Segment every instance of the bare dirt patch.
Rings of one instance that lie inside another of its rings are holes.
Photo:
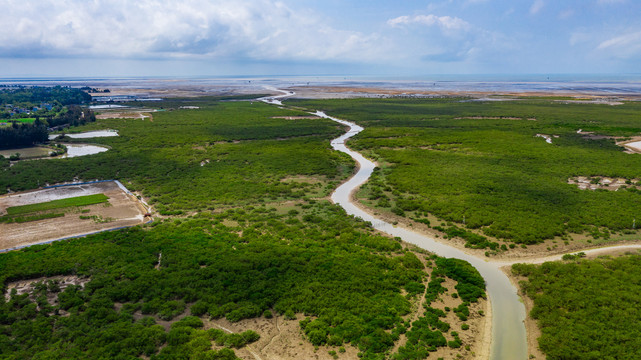
[[[144,214],[148,212],[141,203],[132,195],[128,194],[114,182],[104,182],[92,184],[76,185],[11,194],[0,197],[0,215],[5,214],[8,207],[38,203],[67,198],[102,193],[109,197],[108,203],[98,204],[81,207],[86,212],[82,213],[79,208],[65,209],[65,216],[56,218],[20,223],[0,223],[0,249],[9,249],[31,245],[69,237],[80,236],[95,232],[140,224],[144,222]],[[81,215],[90,218],[81,219]]]
[[[617,191],[621,188],[633,187],[637,189],[641,189],[641,187],[637,184],[641,184],[640,179],[610,178],[612,177],[591,177],[579,176],[568,179],[568,184],[576,185],[582,190],[594,190],[601,189],[611,191]]]
[[[15,295],[29,294],[30,299],[35,302],[36,298],[35,294],[38,287],[46,287],[46,294],[49,304],[53,305],[57,305],[58,294],[63,291],[69,286],[76,285],[83,287],[91,279],[87,278],[83,278],[73,275],[69,275],[65,276],[59,276],[43,277],[35,279],[23,280],[15,281],[7,283],[7,289],[5,295],[6,301],[9,301],[12,293],[15,288]]]
[[[382,98],[391,97],[471,97],[473,101],[510,101],[518,99],[533,97],[569,96],[576,99],[559,100],[559,102],[570,104],[575,103],[617,105],[625,100],[638,100],[636,95],[617,96],[616,98],[596,92],[592,94],[581,94],[580,98],[576,97],[576,92],[568,90],[534,91],[490,91],[474,90],[470,91],[441,89],[437,88],[429,89],[414,89],[390,88],[371,86],[297,86],[290,88],[296,92],[295,97],[302,98],[357,98],[378,97]]]
[[[557,100],[555,101],[560,103],[567,104],[598,104],[615,106],[617,105],[621,105],[625,104],[623,102],[609,99],[599,98],[594,98],[596,99],[574,100]]]
[[[469,307],[470,315],[467,321],[460,320],[453,310],[453,309],[462,304],[462,300],[458,297],[452,297],[457,292],[455,288],[456,282],[450,279],[446,279],[441,285],[448,290],[429,306],[445,311],[448,316],[443,320],[451,325],[450,333],[444,334],[448,341],[455,340],[451,333],[453,331],[457,332],[463,343],[462,347],[458,349],[454,349],[447,347],[440,348],[435,352],[431,354],[436,358],[442,357],[448,359],[473,359],[484,352],[485,330],[486,321],[492,322],[487,315],[486,311],[490,306],[487,300],[481,299],[476,303],[471,303]],[[462,330],[462,324],[468,324],[469,330]],[[465,345],[470,345],[470,350],[465,350]],[[483,311],[483,315],[478,311]]]
[[[148,119],[153,122],[153,115],[149,112],[105,112],[97,115],[96,116],[97,119],[139,119],[143,120]]]
[[[21,148],[2,150],[0,150],[0,155],[6,158],[8,158],[14,154],[19,153],[21,159],[30,158],[44,157],[48,156],[52,152],[51,148],[43,146],[35,146],[33,147]]]
[[[297,314],[297,320],[284,320],[283,316],[274,316],[271,320],[263,317],[243,320],[233,323],[225,319],[204,320],[206,329],[217,328],[229,332],[239,333],[248,330],[253,330],[260,334],[261,339],[245,348],[235,350],[237,356],[244,360],[267,359],[282,360],[289,359],[294,360],[305,359],[334,360],[329,351],[336,351],[341,359],[358,359],[358,349],[348,344],[344,345],[346,353],[339,353],[338,347],[326,346],[320,346],[316,351],[314,345],[305,340],[298,321],[304,319],[303,315]]]

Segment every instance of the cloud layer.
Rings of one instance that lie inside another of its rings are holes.
[[[49,64],[54,59],[78,62],[83,59],[90,69],[94,61],[110,61],[125,69],[128,62],[164,62],[168,64],[202,64],[202,74],[227,66],[241,72],[252,65],[255,72],[284,74],[295,67],[300,71],[314,69],[326,73],[367,69],[384,69],[388,72],[419,73],[449,72],[454,73],[550,72],[639,71],[634,62],[641,62],[641,2],[626,0],[530,0],[518,2],[503,0],[436,0],[428,2],[401,2],[391,5],[387,0],[355,0],[347,4],[337,0],[322,2],[305,0],[0,0],[0,68],[21,68],[21,61],[42,59]]]
[[[142,0],[138,1],[120,0],[29,0],[23,1],[3,0],[3,11],[0,15],[0,50],[4,56],[102,56],[128,58],[165,57],[177,58],[186,57],[240,57],[270,60],[286,58],[323,60],[349,57],[355,53],[366,54],[374,48],[375,38],[357,32],[338,30],[325,25],[313,15],[296,13],[281,2],[270,0],[231,1],[212,0]]]

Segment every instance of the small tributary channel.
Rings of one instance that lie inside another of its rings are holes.
[[[470,263],[478,270],[485,280],[492,307],[492,336],[490,354],[490,359],[499,360],[507,359],[518,360],[527,358],[527,341],[524,323],[525,317],[525,309],[518,295],[516,289],[509,280],[505,273],[500,270],[500,263],[493,263],[466,253],[456,248],[437,241],[427,236],[401,227],[397,227],[378,218],[359,208],[352,200],[352,194],[360,186],[367,181],[375,168],[376,164],[368,160],[359,153],[351,150],[345,144],[346,140],[365,129],[352,123],[329,116],[319,111],[313,114],[338,122],[349,127],[347,133],[333,140],[331,144],[334,149],[350,155],[359,165],[358,172],[351,178],[335,190],[331,197],[332,201],[344,208],[348,214],[356,216],[372,223],[373,228],[381,231],[423,248],[440,256],[465,260]]]

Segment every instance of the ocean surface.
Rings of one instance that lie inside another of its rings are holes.
[[[451,92],[463,91],[509,93],[548,92],[583,94],[594,94],[618,96],[641,96],[641,74],[595,75],[575,75],[571,74],[539,75],[428,75],[412,77],[342,76],[256,76],[169,78],[158,77],[152,78],[8,78],[0,79],[0,85],[55,85],[105,87],[161,89],[165,88],[182,89],[198,88],[204,94],[241,89],[262,89],[266,86],[280,88],[296,86],[365,87],[422,91]]]

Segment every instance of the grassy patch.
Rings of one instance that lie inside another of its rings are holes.
[[[4,222],[5,223],[21,223],[41,220],[60,217],[64,217],[64,213],[43,213],[45,214],[40,214],[29,216],[16,216],[14,217],[10,216],[6,216],[0,217],[0,223]]]
[[[103,194],[95,194],[93,195],[81,196],[69,198],[50,201],[48,202],[33,204],[11,207],[7,208],[7,212],[9,216],[13,216],[37,212],[79,206],[84,206],[108,202],[109,198]]]
[[[14,118],[9,120],[14,121],[25,123],[33,123],[35,120],[35,118]]]

